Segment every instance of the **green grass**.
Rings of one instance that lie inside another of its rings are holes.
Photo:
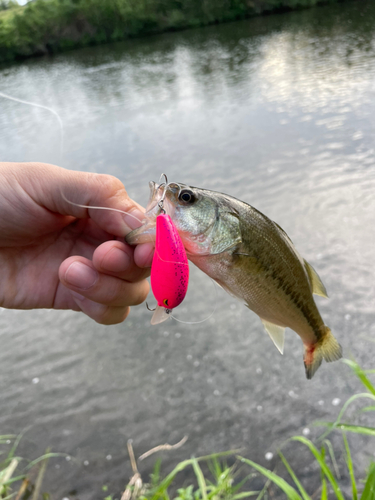
[[[2,12],[0,16],[0,62],[10,60],[66,50],[82,46],[105,43],[148,34],[231,21],[269,12],[292,9],[305,8],[324,3],[335,3],[339,0],[190,0],[35,0],[24,7],[14,7]]]
[[[0,464],[0,500],[11,500],[9,499],[23,500],[29,499],[34,500],[38,500],[40,497],[43,479],[46,472],[47,464],[51,457],[61,456],[61,454],[51,453],[47,449],[45,454],[33,461],[29,461],[17,455],[17,449],[22,436],[6,435],[0,435],[0,446],[4,444],[7,449],[11,445],[5,456],[5,452],[0,450],[1,461]],[[48,498],[44,493],[43,498]]]
[[[343,485],[350,485],[352,500],[375,500],[375,462],[369,462],[367,470],[356,471],[355,460],[350,449],[347,434],[365,435],[371,438],[375,437],[375,427],[364,426],[344,420],[348,409],[354,402],[363,401],[364,405],[358,412],[375,412],[375,387],[368,376],[375,370],[364,370],[353,361],[344,360],[361,382],[367,392],[352,395],[342,407],[335,422],[319,422],[325,429],[324,433],[314,442],[303,436],[295,436],[287,440],[279,451],[279,459],[277,469],[271,470],[233,451],[190,458],[179,463],[167,474],[162,473],[161,463],[160,459],[156,460],[153,471],[148,482],[144,482],[139,472],[131,443],[128,447],[133,471],[133,476],[120,497],[108,495],[109,486],[103,487],[103,500],[239,500],[247,498],[266,500],[271,499],[279,491],[283,493],[285,498],[292,500],[349,500],[343,494]],[[0,465],[0,499],[37,500],[40,496],[43,478],[47,470],[48,459],[56,455],[48,452],[42,457],[29,463],[15,454],[21,438],[13,436],[0,436],[0,454],[2,445],[12,445]],[[299,476],[299,471],[294,470],[284,451],[285,445],[293,454],[301,446],[311,454],[311,463],[315,465],[321,473],[317,475],[314,491],[310,491]],[[342,439],[342,449],[335,448],[326,437],[333,432],[340,434]],[[171,449],[183,444],[184,440],[176,446],[165,445],[150,451],[147,456],[161,449]],[[339,466],[335,456],[339,452],[342,456]],[[190,471],[190,480],[186,482],[186,471]],[[36,478],[35,482],[30,481],[32,477]]]
[[[271,485],[282,492],[289,500],[326,500],[330,499],[347,500],[342,491],[343,483],[350,479],[352,500],[375,500],[375,462],[370,462],[368,470],[356,477],[355,468],[346,433],[351,433],[375,437],[375,428],[344,422],[344,416],[349,406],[356,401],[375,401],[375,387],[367,376],[375,370],[366,371],[353,361],[344,360],[368,391],[354,395],[344,404],[335,422],[321,422],[317,425],[325,426],[327,430],[315,443],[303,436],[295,436],[287,441],[295,453],[297,446],[302,446],[309,451],[320,472],[320,479],[318,479],[313,492],[309,492],[283,452],[279,450],[280,462],[277,467],[283,466],[281,471],[270,470],[251,460],[237,454],[232,455],[237,459],[236,465],[227,466],[223,458],[226,454],[194,458],[179,463],[164,479],[160,472],[160,461],[156,462],[155,468],[150,484],[143,484],[138,471],[138,487],[136,491],[130,482],[121,500],[232,500],[253,497],[259,500],[273,497],[276,491],[270,492]],[[342,435],[344,464],[340,471],[332,444],[326,437],[334,430]],[[186,485],[180,485],[178,474],[189,468],[194,473],[195,480]],[[263,476],[265,484],[260,491],[250,487],[255,477]],[[375,405],[362,407],[362,411],[375,411]],[[246,478],[239,482],[239,473]],[[209,474],[202,472],[209,469]],[[200,464],[206,464],[205,468]],[[107,500],[113,500],[111,496]]]

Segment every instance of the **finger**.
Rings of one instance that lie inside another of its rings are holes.
[[[140,268],[151,268],[152,262],[154,251],[154,245],[149,243],[145,243],[137,246],[134,250],[134,261],[136,265]]]
[[[127,317],[130,311],[130,306],[120,307],[112,307],[105,305],[97,303],[77,294],[73,292],[74,293],[73,298],[79,309],[81,311],[88,316],[100,324],[107,325],[111,325],[120,323],[124,321]]]
[[[104,243],[95,249],[93,256],[93,265],[99,272],[115,276],[129,282],[135,282],[140,281],[149,276],[149,269],[143,269],[137,266],[134,262],[134,249],[123,242],[111,240]]]
[[[121,307],[140,304],[146,299],[149,289],[148,281],[144,280],[134,283],[130,283],[124,280],[98,272],[91,261],[79,256],[67,258],[61,265],[59,271],[59,277],[62,284],[71,290],[95,302],[109,306]]]
[[[14,175],[17,177],[19,183],[37,203],[55,213],[73,216],[77,218],[86,218],[91,217],[101,228],[114,235],[123,237],[132,229],[141,225],[141,221],[144,217],[144,209],[129,197],[124,186],[119,179],[109,175],[72,171],[52,165],[33,163],[20,164]],[[89,209],[77,206],[75,204],[97,207],[104,207],[125,212],[125,214],[110,210]]]

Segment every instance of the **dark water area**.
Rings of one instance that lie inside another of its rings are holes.
[[[47,111],[0,98],[0,156],[1,160],[50,162],[72,169],[113,174],[121,179],[132,198],[146,205],[149,180],[157,180],[163,171],[171,180],[228,193],[253,205],[285,229],[304,258],[316,268],[328,290],[330,299],[316,298],[323,318],[343,346],[345,357],[355,359],[366,368],[374,368],[375,338],[375,137],[375,3],[354,2],[107,45],[0,68],[0,92],[53,108],[63,120],[63,157],[60,153],[61,135],[56,117]],[[187,298],[175,314],[182,321],[198,321],[214,313],[206,322],[193,326],[172,321],[151,327],[151,315],[143,305],[134,308],[126,323],[106,328],[77,313],[62,311],[0,311],[0,433],[17,433],[27,428],[19,452],[35,458],[49,446],[70,456],[52,460],[45,487],[56,498],[103,498],[102,485],[118,494],[131,473],[125,442],[132,437],[137,456],[158,444],[190,437],[182,449],[163,455],[164,470],[169,472],[176,460],[241,447],[245,456],[272,468],[279,463],[277,448],[290,436],[302,433],[311,438],[322,432],[312,424],[318,420],[334,420],[343,403],[361,386],[344,363],[323,364],[312,381],[305,380],[300,337],[287,330],[285,354],[281,357],[264,331],[259,318],[222,290],[216,290],[209,278],[194,268]],[[284,449],[312,495],[320,475],[297,444]],[[351,437],[350,441],[358,470],[362,473],[375,452],[372,440]],[[152,468],[153,458],[140,466],[145,478]],[[342,461],[342,442],[338,434],[334,442]]]

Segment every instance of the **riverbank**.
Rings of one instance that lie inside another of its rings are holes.
[[[146,0],[135,2],[128,0],[36,0],[23,7],[16,7],[0,12],[0,62],[59,52],[89,45],[96,45],[151,34],[184,29],[218,23],[226,22],[269,13],[311,7],[319,4],[336,3],[341,0],[207,0],[203,2],[196,0]]]

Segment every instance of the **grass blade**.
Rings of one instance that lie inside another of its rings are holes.
[[[247,492],[243,492],[235,495],[231,497],[231,500],[239,500],[245,498],[249,498],[247,497],[258,495],[259,493],[259,491],[251,491]]]
[[[298,479],[290,465],[284,456],[281,451],[279,451],[279,455],[283,463],[293,480],[300,492],[304,500],[311,500],[309,495],[307,493]]]
[[[68,456],[64,453],[50,453],[48,452],[34,460],[29,463],[25,469],[25,470],[29,470],[30,469],[40,462],[55,457],[64,457]]]
[[[341,430],[352,432],[358,434],[366,435],[371,436],[375,436],[375,428],[373,427],[360,426],[356,425],[346,424],[341,424],[337,427]]]
[[[327,482],[325,477],[323,477],[322,480],[322,489],[321,500],[328,500]]]
[[[249,479],[253,478],[254,474],[254,473],[250,474],[249,474],[245,477],[238,483],[234,486],[232,488],[233,493],[235,493],[240,489],[243,487],[243,486]],[[257,493],[259,494],[260,492],[258,491]]]
[[[217,458],[215,458],[207,464],[211,473],[214,478],[218,479],[222,472],[222,469],[220,463]]]
[[[14,439],[16,436],[14,435],[0,435],[0,444],[9,444],[13,438]]]
[[[375,396],[371,394],[367,393],[360,393],[354,395],[347,400],[340,411],[338,417],[334,423],[330,422],[316,422],[315,426],[316,425],[320,426],[324,426],[328,428],[319,439],[324,439],[332,430],[340,426],[341,426],[341,419],[349,405],[353,402],[358,399],[370,399],[375,402]]]
[[[318,462],[323,472],[326,476],[330,483],[336,495],[337,499],[341,500],[345,500],[342,493],[341,494],[340,488],[332,472],[325,462],[324,458],[319,451],[311,441],[301,436],[297,436],[290,439],[294,441],[298,441],[307,446]]]
[[[371,394],[375,395],[375,388],[373,384],[371,382],[366,375],[365,371],[355,362],[351,360],[347,359],[343,359],[343,362],[352,368],[353,371],[357,376],[365,387],[368,389]]]
[[[3,496],[3,495],[7,495],[8,488],[7,487],[19,463],[18,459],[13,458],[9,465],[3,470],[0,473],[0,498],[4,497]]]
[[[8,454],[8,458],[13,458],[16,450],[19,444],[19,443],[23,436],[23,434],[19,434],[16,438],[12,447]]]
[[[40,493],[41,488],[47,465],[49,458],[49,450],[47,450],[45,455],[43,456],[45,457],[43,462],[42,463],[39,473],[36,480],[34,492],[32,498],[32,500],[38,500]]]
[[[160,481],[161,462],[161,460],[162,459],[158,458],[155,463],[153,471],[151,475],[151,485],[153,486],[157,486],[157,485]]]
[[[370,466],[365,485],[365,487],[362,493],[361,500],[375,500],[375,462],[372,462]]]
[[[346,435],[347,434],[343,433],[343,437],[346,454],[346,461],[348,469],[350,476],[352,487],[352,492],[353,500],[357,500],[358,497],[356,483],[354,473],[353,464],[352,460],[349,446]]]
[[[271,480],[269,479],[268,478],[263,488],[259,493],[259,494],[256,499],[257,500],[262,500],[262,499],[266,494],[268,488],[271,483]]]
[[[182,471],[187,467],[192,465],[193,459],[188,459],[179,463],[160,483],[154,491],[149,500],[157,500],[162,497],[163,494],[167,489],[178,473]],[[212,460],[213,458],[217,458],[232,455],[236,453],[236,450],[232,450],[226,452],[218,453],[200,457],[194,459],[198,462]]]
[[[192,465],[197,479],[198,485],[201,491],[202,496],[202,500],[207,500],[207,488],[203,473],[199,465],[197,460],[194,457],[192,460]]]
[[[362,412],[375,411],[375,406],[369,406],[362,408],[360,411]]]
[[[330,441],[326,439],[326,440],[323,441],[323,445],[324,444],[327,446],[329,453],[333,466],[336,476],[339,479],[341,479],[339,470],[332,445]]]
[[[1,500],[9,500],[14,499],[15,495],[15,493],[11,493],[11,494],[5,497],[1,497]]]
[[[248,459],[242,457],[238,457],[239,460],[251,466],[270,480],[275,484],[286,494],[288,499],[293,500],[302,500],[301,496],[297,492],[294,488],[287,483],[284,479],[280,477],[275,473],[263,467]]]

